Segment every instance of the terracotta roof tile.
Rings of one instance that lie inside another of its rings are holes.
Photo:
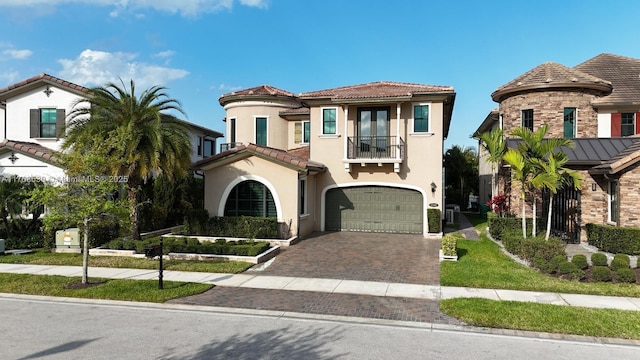
[[[277,97],[296,98],[296,95],[292,93],[285,90],[279,89],[269,85],[264,84],[266,85],[262,85],[250,88],[236,91],[229,93],[224,94],[219,97],[219,103],[224,106],[228,102],[239,97],[243,98],[246,97],[265,97],[263,96]]]
[[[310,109],[306,107],[297,107],[299,108],[295,108],[283,110],[279,112],[280,117],[281,116],[294,115],[309,115],[310,113]]]
[[[55,163],[57,160],[57,156],[58,152],[43,146],[35,143],[16,141],[6,139],[0,142],[0,149],[5,148],[27,154],[40,159],[46,162],[51,163]]]
[[[606,93],[611,92],[611,82],[578,70],[569,68],[563,65],[552,62],[546,62],[530,70],[498,88],[491,96],[494,101],[498,102],[502,101],[505,97],[516,92],[537,89],[566,87],[587,88],[597,89]]]
[[[270,159],[283,163],[292,165],[301,169],[306,169],[318,171],[324,171],[325,167],[323,164],[309,160],[308,147],[306,151],[301,148],[293,149],[290,151],[286,151],[274,148],[254,144],[250,143],[249,145],[240,145],[211,157],[201,160],[193,164],[192,167],[196,169],[201,169],[206,165],[239,154],[247,152],[257,155],[263,155]]]
[[[636,59],[607,53],[602,53],[574,67],[574,69],[590,74],[599,78],[605,79],[612,83],[613,87],[613,91],[608,95],[594,101],[594,103],[603,104],[636,104],[640,103],[640,59]]]
[[[14,93],[22,88],[29,89],[31,84],[32,85],[42,81],[43,82],[65,88],[77,93],[82,93],[87,92],[88,88],[70,82],[50,75],[45,73],[40,74],[35,76],[19,82],[8,86],[4,88],[0,89],[0,99],[4,98],[6,93],[10,94]]]
[[[450,86],[426,85],[408,83],[383,81],[334,88],[298,94],[301,99],[323,98],[340,99],[386,98],[403,97],[409,97],[415,95],[427,93],[453,93],[454,89]]]

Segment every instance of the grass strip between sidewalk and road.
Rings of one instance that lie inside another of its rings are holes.
[[[599,337],[608,337],[628,339],[640,339],[640,312],[608,309],[596,309],[545,304],[505,301],[499,301],[484,299],[459,298],[440,301],[440,310],[449,315],[461,320],[470,325],[484,327],[546,332]]]
[[[162,290],[158,289],[158,280],[138,280],[89,278],[89,283],[100,283],[84,288],[68,288],[80,282],[81,277],[69,277],[50,275],[36,275],[0,273],[0,292],[22,294],[64,297],[83,298],[162,303],[172,299],[190,296],[202,293],[212,288],[212,285],[206,284],[164,281]]]
[[[33,253],[17,255],[0,255],[0,263],[40,265],[75,266],[82,266],[82,254],[70,253],[52,253],[42,249],[37,249]],[[166,260],[162,262],[165,270],[200,272],[223,273],[240,273],[252,266],[253,264],[247,262],[235,261],[207,261],[185,260]],[[158,269],[158,260],[143,258],[108,256],[91,256],[89,259],[89,267],[96,267],[129,268],[137,269]]]

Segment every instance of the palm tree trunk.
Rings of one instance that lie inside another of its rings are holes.
[[[89,245],[88,247],[89,241],[89,220],[90,219],[86,218],[83,220],[84,230],[83,253],[83,264],[82,283],[87,285],[88,281],[88,262],[89,252],[88,254]]]
[[[521,222],[522,226],[523,238],[527,239],[526,238],[526,218],[525,205],[526,195],[524,191],[523,190],[521,195],[522,205],[522,213],[521,218],[522,218]]]
[[[537,224],[537,210],[536,206],[537,202],[536,197],[537,194],[534,193],[534,195],[532,198],[533,203],[532,206],[533,213],[532,220],[533,218],[532,229],[532,237],[536,237]]]
[[[130,176],[128,183],[128,199],[130,207],[130,211],[131,239],[136,240],[140,240],[139,208],[138,204],[139,190],[138,192],[140,182],[134,177]]]
[[[549,206],[547,220],[547,227],[546,231],[545,240],[548,240],[550,236],[551,224],[551,216],[552,208],[553,194],[550,194],[549,201]]]

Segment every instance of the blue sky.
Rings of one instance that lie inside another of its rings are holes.
[[[450,134],[445,146],[475,146],[476,142],[469,137],[496,104],[489,97],[496,88],[543,62],[552,61],[572,67],[602,52],[640,58],[640,26],[637,21],[640,5],[638,1],[548,0],[528,1],[289,0],[0,0],[0,88],[43,72],[89,87],[103,85],[109,81],[135,79],[138,90],[154,85],[166,86],[170,96],[181,101],[189,121],[223,132],[224,111],[216,101],[221,94],[266,83],[295,93],[382,80],[454,86],[457,94]]]

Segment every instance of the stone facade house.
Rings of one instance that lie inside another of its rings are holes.
[[[449,131],[455,96],[454,88],[447,86],[436,86],[384,81],[295,94],[267,85],[259,86],[222,95],[218,100],[226,111],[226,141],[216,156],[198,162],[194,166],[205,173],[205,207],[211,216],[226,216],[241,215],[274,217],[278,219],[284,236],[305,236],[314,231],[351,231],[405,233],[427,235],[435,229],[429,229],[428,209],[443,210],[443,185],[442,166],[444,141]]]
[[[572,68],[552,62],[542,64],[499,87],[491,96],[500,106],[487,116],[477,131],[484,132],[496,127],[502,128],[508,139],[513,128],[526,127],[535,130],[545,124],[549,126],[547,136],[571,138],[576,147],[562,149],[569,157],[568,167],[580,172],[584,180],[580,190],[564,189],[555,196],[552,226],[553,231],[571,241],[586,241],[585,225],[591,223],[640,228],[640,136],[640,60],[612,54],[603,53]],[[505,172],[506,176],[500,176],[501,183],[493,189],[481,186],[481,199],[488,199],[492,194],[501,193],[509,195],[509,203],[512,213],[521,207],[519,198],[512,191],[507,169],[502,167],[500,171]],[[527,200],[529,208],[534,195],[540,201],[546,201],[541,195],[530,194]],[[490,174],[489,168],[480,166],[485,177]],[[546,208],[538,206],[540,216],[545,216]],[[517,146],[513,140],[507,139],[508,146]]]

